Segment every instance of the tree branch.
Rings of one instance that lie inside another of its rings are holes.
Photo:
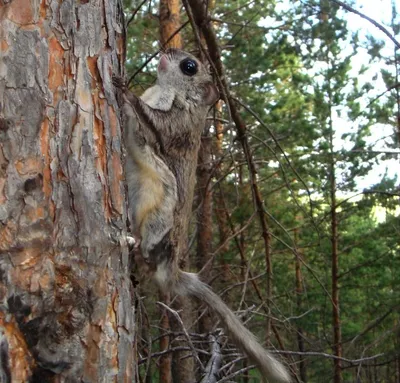
[[[128,21],[126,25],[129,26],[129,25],[133,20],[136,15],[144,4],[145,4],[147,0],[144,0],[136,7],[137,8],[133,10],[131,16]]]
[[[211,357],[206,367],[205,374],[202,379],[200,383],[217,383],[217,379],[222,359],[221,354],[221,350],[220,345],[218,341],[218,337],[214,335],[209,335],[209,339],[212,344],[211,351]]]
[[[324,358],[340,360],[355,366],[378,358],[384,355],[384,353],[379,354],[368,357],[357,359],[349,359],[341,357],[338,357],[334,355],[321,352],[313,352],[309,351],[309,352],[286,351],[275,351],[271,350],[270,352],[276,354],[303,356],[309,356],[324,357]]]
[[[340,6],[348,11],[353,13],[368,21],[380,30],[395,44],[397,48],[400,48],[400,44],[387,29],[377,22],[364,14],[356,10],[355,9],[339,0],[329,0],[332,2]]]
[[[198,353],[193,344],[191,340],[191,338],[186,329],[184,324],[177,311],[174,310],[167,305],[162,302],[158,301],[157,304],[163,307],[171,313],[176,319],[180,324],[187,340],[190,348],[192,351],[193,355],[197,361],[202,371],[204,371],[204,367],[198,355]]]

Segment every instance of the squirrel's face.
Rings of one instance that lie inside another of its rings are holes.
[[[169,49],[161,56],[158,67],[158,84],[162,87],[172,87],[183,97],[190,99],[194,102],[208,105],[212,105],[219,97],[218,91],[212,82],[211,77],[206,68],[196,57],[186,52],[176,49]]]

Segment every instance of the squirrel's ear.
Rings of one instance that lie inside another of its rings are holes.
[[[219,92],[217,88],[212,82],[208,82],[205,86],[204,103],[211,106],[212,105],[217,101],[219,100],[220,96]]]

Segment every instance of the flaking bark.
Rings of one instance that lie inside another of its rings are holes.
[[[126,214],[121,155],[121,130],[116,116],[117,106],[110,78],[112,73],[120,73],[123,60],[122,20],[117,0],[107,2],[66,0],[62,1],[14,0],[0,3],[0,321],[1,381],[23,382],[42,381],[130,382],[135,380],[134,340],[134,320],[127,248],[109,238],[124,238],[126,233]]]

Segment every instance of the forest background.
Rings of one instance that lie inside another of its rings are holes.
[[[400,136],[400,27],[399,4],[395,0],[343,2],[339,0],[266,1],[128,0],[0,0],[0,382],[157,382],[168,383],[261,382],[261,375],[230,342],[211,313],[199,302],[170,296],[138,281],[131,275],[132,260],[125,240],[128,232],[123,140],[117,92],[112,82],[112,75],[125,75],[132,90],[139,95],[155,82],[158,50],[177,46],[198,55],[209,64],[222,98],[210,112],[202,139],[189,235],[179,233],[184,243],[179,266],[195,272],[218,293],[262,343],[290,369],[294,382],[400,382],[399,146]]]
[[[270,347],[276,347],[289,364],[298,382],[400,382],[399,284],[400,280],[398,184],[400,123],[399,42],[400,26],[399,5],[395,1],[355,2],[346,9],[340,1],[243,1],[209,2],[208,11],[217,36],[228,84],[246,129],[245,135],[251,152],[245,154],[240,130],[233,122],[225,103],[220,103],[210,116],[210,124],[204,133],[198,168],[197,197],[193,211],[190,262],[243,318],[250,329]],[[191,18],[176,1],[131,3],[126,3],[126,18],[131,21],[127,39],[127,67],[132,86],[138,94],[154,82],[157,60],[151,60],[160,47],[175,45],[198,53],[200,44],[207,48],[207,39],[199,41],[190,26]],[[257,372],[248,370],[228,349],[220,381],[257,381]],[[166,20],[175,24],[180,37],[163,35],[163,24]],[[212,333],[218,325],[200,319],[200,334]],[[168,7],[173,16],[163,20],[158,17],[160,6]],[[157,317],[149,313],[152,331],[160,331]]]

